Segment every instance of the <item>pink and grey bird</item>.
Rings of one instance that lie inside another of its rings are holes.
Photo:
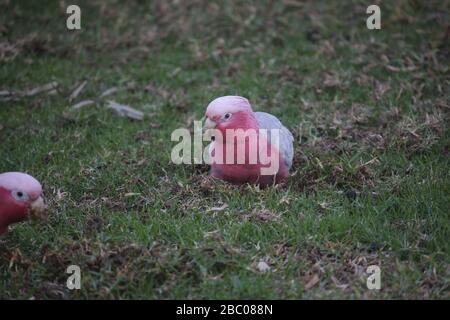
[[[18,172],[8,172],[0,174],[0,234],[7,232],[10,224],[19,222],[27,219],[30,217],[42,217],[45,210],[45,205],[42,196],[42,188],[40,183],[33,177],[27,174]]]
[[[264,186],[285,181],[288,177],[293,160],[293,137],[290,131],[273,115],[263,112],[253,112],[251,105],[246,98],[238,96],[223,96],[212,101],[207,108],[204,129],[214,129],[221,134],[222,139],[214,139],[210,146],[211,168],[211,175],[235,184],[252,183]],[[249,131],[256,132],[256,162],[252,161],[251,152],[255,152],[249,142]],[[263,173],[263,169],[271,166],[267,159],[277,162],[278,166],[272,173]],[[239,143],[244,146],[245,156],[241,162],[237,161]],[[232,162],[226,161],[228,152],[234,149],[234,153],[229,158],[234,160]],[[236,133],[232,139],[226,139],[229,131]],[[266,160],[261,156],[267,152]],[[215,161],[221,158],[225,161]]]

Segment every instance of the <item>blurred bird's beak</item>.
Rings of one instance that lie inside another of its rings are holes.
[[[204,130],[210,129],[214,129],[216,127],[216,123],[207,117],[206,118],[203,128],[204,126]]]
[[[42,197],[39,197],[39,198],[32,202],[29,207],[29,213],[32,218],[44,219],[47,218],[46,211],[46,206]]]

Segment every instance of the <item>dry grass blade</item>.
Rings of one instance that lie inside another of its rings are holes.
[[[11,96],[13,93],[7,90],[4,90],[0,91],[0,96],[2,97],[7,96]]]
[[[72,102],[81,92],[87,83],[87,81],[85,81],[75,89],[68,98],[69,102]]]
[[[5,101],[7,101],[13,99],[15,94],[13,94],[15,93],[7,90],[3,90],[1,91],[0,92],[0,100]]]
[[[111,100],[108,100],[108,104],[107,107],[113,109],[121,116],[136,120],[143,120],[144,116],[144,113],[129,106],[123,105]]]
[[[229,205],[225,204],[221,205],[223,206],[217,207],[213,207],[207,210],[207,212],[219,212],[224,210],[229,207],[227,206]]]
[[[73,109],[79,109],[85,106],[91,105],[95,103],[95,101],[91,100],[86,100],[82,101],[72,106]]]
[[[119,91],[119,88],[115,87],[111,87],[113,88],[110,88],[104,91],[100,96],[100,98],[103,98],[116,92]]]
[[[54,81],[39,87],[34,88],[26,91],[22,93],[23,96],[27,96],[30,97],[41,93],[55,90],[58,86],[59,84],[55,81]]]
[[[254,219],[259,220],[264,222],[271,221],[275,221],[279,220],[280,216],[276,214],[265,208],[255,208],[252,212],[244,215],[243,218],[248,219]]]

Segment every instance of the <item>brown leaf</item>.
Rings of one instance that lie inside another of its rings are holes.
[[[329,74],[325,74],[325,78],[323,82],[324,86],[327,87],[336,87],[340,85],[341,83],[341,82],[337,75]]]
[[[309,290],[316,285],[319,281],[320,280],[316,273],[315,275],[306,278],[305,281],[305,290]]]

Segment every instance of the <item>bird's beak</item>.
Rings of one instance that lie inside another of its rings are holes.
[[[47,218],[46,211],[46,206],[42,197],[39,197],[39,198],[32,202],[29,207],[29,213],[32,218],[44,219]]]
[[[216,122],[213,121],[209,118],[207,116],[203,127],[204,129],[205,130],[210,129],[214,129],[216,126]]]

